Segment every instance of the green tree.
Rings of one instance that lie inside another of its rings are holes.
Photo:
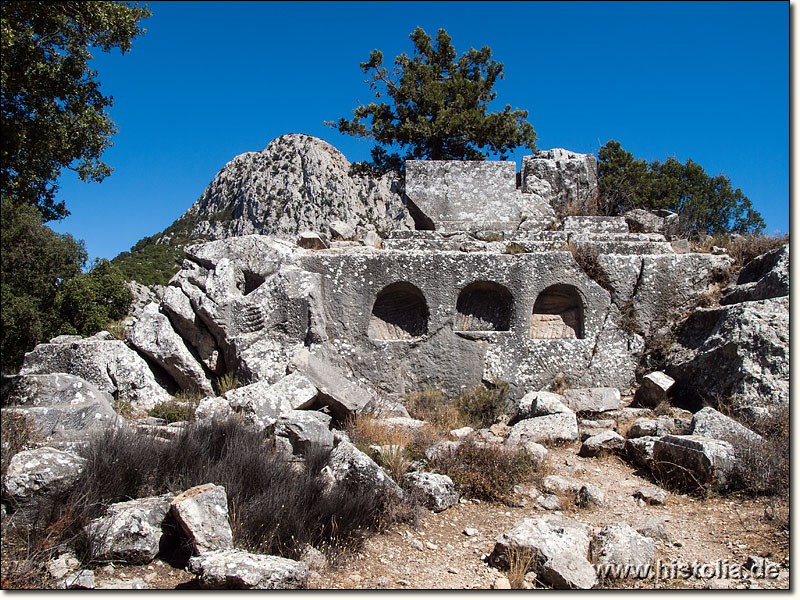
[[[496,98],[494,87],[498,79],[503,79],[503,65],[491,59],[491,49],[484,46],[481,50],[471,49],[458,58],[445,29],[439,29],[435,42],[421,27],[409,35],[414,47],[413,57],[402,54],[396,58],[391,74],[384,65],[382,52],[377,49],[371,52],[369,60],[360,64],[376,97],[389,100],[357,106],[352,120],[341,119],[325,124],[350,135],[374,139],[378,145],[371,150],[371,167],[381,172],[400,169],[405,159],[456,160],[485,160],[488,152],[506,158],[507,151],[523,145],[535,151],[536,134],[531,124],[525,121],[529,112],[507,106],[501,111],[488,113],[488,104]]]
[[[2,69],[2,167],[0,171],[0,192],[5,199],[38,207],[45,221],[59,219],[69,214],[63,202],[56,202],[57,180],[63,168],[74,170],[83,181],[100,181],[112,171],[100,158],[117,129],[105,111],[112,103],[112,97],[101,94],[96,72],[89,68],[90,50],[97,48],[107,53],[118,47],[123,54],[129,50],[133,39],[143,32],[137,23],[151,14],[147,9],[121,2],[42,2],[5,0],[2,7],[0,46],[0,62]]]
[[[119,270],[106,259],[102,259],[87,273],[83,273],[63,283],[56,296],[55,307],[62,324],[61,329],[63,333],[77,333],[87,337],[106,328],[111,321],[119,320],[127,314],[134,295],[125,284],[125,278]]]
[[[601,211],[607,214],[618,214],[634,208],[657,209],[668,209],[678,213],[687,227],[696,228],[712,234],[721,233],[758,233],[764,230],[765,224],[760,214],[752,208],[750,200],[738,189],[734,190],[728,177],[724,175],[709,176],[703,167],[690,159],[682,163],[672,156],[663,162],[655,161],[649,164],[641,159],[634,159],[632,154],[624,150],[618,142],[611,140],[599,150],[598,180]]]
[[[0,283],[0,352],[3,370],[15,370],[22,361],[23,354],[37,343],[58,334],[62,323],[55,308],[57,294],[63,283],[79,275],[87,257],[83,244],[68,234],[58,234],[42,224],[39,212],[33,207],[25,205],[16,206],[3,198],[2,205],[2,229],[0,233],[0,244],[2,252]]]

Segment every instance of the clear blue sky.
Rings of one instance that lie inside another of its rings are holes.
[[[403,51],[411,52],[410,32],[419,25],[433,36],[441,26],[448,31],[459,54],[471,47],[491,46],[494,58],[505,65],[505,80],[497,83],[498,104],[527,109],[542,149],[558,147],[590,153],[612,138],[636,156],[652,160],[674,155],[682,162],[691,157],[713,175],[723,172],[748,196],[766,220],[768,233],[789,230],[789,2],[524,2],[381,3],[147,2],[154,15],[143,23],[147,30],[127,55],[98,53],[94,62],[104,92],[115,97],[110,113],[120,130],[103,159],[115,170],[103,183],[85,184],[66,171],[60,195],[73,215],[50,226],[85,240],[91,257],[111,257],[169,225],[197,199],[223,165],[239,153],[262,150],[273,138],[286,133],[304,133],[326,139],[353,161],[366,159],[372,143],[342,136],[322,122],[350,115],[357,102],[371,100],[359,65],[374,47],[383,50],[387,63]]]

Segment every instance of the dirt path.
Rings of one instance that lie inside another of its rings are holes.
[[[670,539],[656,541],[657,556],[662,564],[700,562],[742,565],[750,555],[761,555],[778,564],[788,558],[788,532],[781,532],[774,521],[765,518],[766,501],[760,500],[714,497],[703,499],[671,494],[665,506],[641,505],[631,496],[635,488],[653,483],[635,474],[629,465],[616,458],[593,459],[577,457],[577,446],[552,449],[549,459],[553,473],[577,478],[600,487],[606,497],[603,507],[582,509],[572,506],[562,511],[544,512],[530,506],[512,507],[490,503],[463,503],[438,514],[425,511],[418,528],[399,527],[368,540],[363,551],[336,567],[312,575],[311,586],[318,589],[456,588],[460,589],[491,588],[504,573],[487,565],[484,559],[492,550],[496,537],[522,518],[556,514],[580,521],[597,528],[618,523],[632,524],[649,516],[662,521]],[[673,578],[656,581],[626,580],[610,587],[633,587],[750,588],[789,588],[788,568],[782,567],[778,579]],[[463,532],[468,528],[478,530],[471,537]]]

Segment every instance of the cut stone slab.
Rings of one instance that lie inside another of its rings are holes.
[[[727,441],[732,443],[747,442],[754,444],[763,442],[762,437],[735,420],[710,407],[706,407],[694,414],[692,421],[692,434],[714,439]]]
[[[572,412],[564,403],[564,397],[558,394],[544,391],[527,392],[517,403],[508,424],[512,425],[522,420],[537,417],[561,413],[568,413]]]
[[[641,406],[653,408],[668,399],[668,392],[675,382],[673,378],[660,371],[656,371],[644,376],[640,385],[634,397],[635,402]]]
[[[324,250],[328,248],[329,244],[317,233],[310,231],[299,232],[296,242],[299,247],[312,250]]]
[[[663,476],[680,480],[686,480],[686,471],[692,474],[690,484],[695,481],[701,485],[712,483],[723,487],[728,484],[735,465],[735,455],[733,446],[727,442],[694,435],[685,436],[665,435],[654,443],[654,465]]]
[[[209,483],[191,488],[176,497],[171,504],[171,510],[177,521],[192,544],[194,552],[198,554],[211,550],[223,550],[233,547],[232,533],[228,518],[228,508],[226,491],[224,487]]]
[[[451,478],[445,475],[426,472],[416,471],[407,474],[403,481],[412,494],[418,496],[425,507],[435,512],[440,512],[458,503],[459,495]]]
[[[605,431],[589,438],[584,441],[579,451],[579,455],[585,457],[592,457],[604,453],[623,451],[625,447],[625,439],[614,431]]]
[[[169,510],[172,496],[163,496],[144,498],[110,505],[103,516],[89,522],[83,529],[88,541],[91,559],[98,561],[120,561],[132,564],[147,564],[157,556],[163,533],[162,525]]]
[[[322,449],[331,449],[334,445],[334,437],[329,428],[331,420],[330,416],[317,411],[310,411],[292,410],[280,416],[275,425],[275,434],[288,439],[292,445],[293,453],[304,455],[315,448]]]
[[[361,387],[354,383],[337,367],[313,355],[305,349],[296,354],[292,360],[292,367],[298,372],[306,377],[319,392],[318,401],[329,408],[339,420],[343,420],[349,415],[362,412],[374,400],[374,396]]]
[[[589,589],[597,583],[596,575],[594,569],[587,559],[590,545],[590,531],[587,526],[570,520],[544,517],[543,518],[524,519],[516,523],[513,528],[505,532],[498,537],[493,551],[489,558],[491,564],[502,567],[507,566],[509,554],[513,551],[529,553],[533,561],[534,569],[544,582],[559,589]]]
[[[604,527],[596,536],[592,544],[592,554],[594,562],[599,565],[630,565],[634,566],[653,565],[655,561],[655,544],[652,539],[643,536],[627,524],[617,524]]]
[[[579,435],[576,416],[572,412],[547,415],[523,420],[514,425],[504,443],[505,446],[511,448],[518,447],[530,442],[541,444],[553,443],[563,441],[569,442],[576,441]]]
[[[573,411],[577,413],[596,413],[618,409],[621,404],[621,396],[619,390],[615,388],[603,387],[598,388],[572,389],[565,390],[564,395],[564,403]]]
[[[212,589],[303,589],[307,587],[309,573],[305,563],[275,556],[252,554],[240,549],[230,549],[205,552],[189,559],[188,570],[198,576],[198,582],[202,587]]]

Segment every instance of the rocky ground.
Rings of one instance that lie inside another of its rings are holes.
[[[401,525],[369,537],[360,551],[343,556],[334,564],[312,572],[308,586],[315,589],[486,589],[508,587],[508,572],[489,566],[486,559],[494,547],[496,538],[523,518],[555,514],[587,524],[596,529],[618,523],[634,525],[643,521],[661,522],[667,538],[656,540],[656,556],[662,565],[694,562],[743,566],[752,555],[780,565],[777,578],[760,578],[745,570],[741,578],[683,578],[605,580],[598,587],[617,588],[770,589],[789,589],[789,567],[788,504],[767,499],[715,496],[704,498],[670,493],[664,506],[643,505],[633,498],[634,489],[654,484],[617,457],[584,458],[577,455],[578,444],[552,449],[548,458],[548,471],[597,485],[606,496],[602,507],[580,508],[566,501],[562,511],[538,511],[531,499],[518,494],[513,505],[466,500],[440,513],[424,510],[417,526]],[[140,589],[171,589],[187,587],[193,576],[158,559],[146,566],[108,565],[95,570],[95,588]],[[525,587],[545,587],[529,574]]]

